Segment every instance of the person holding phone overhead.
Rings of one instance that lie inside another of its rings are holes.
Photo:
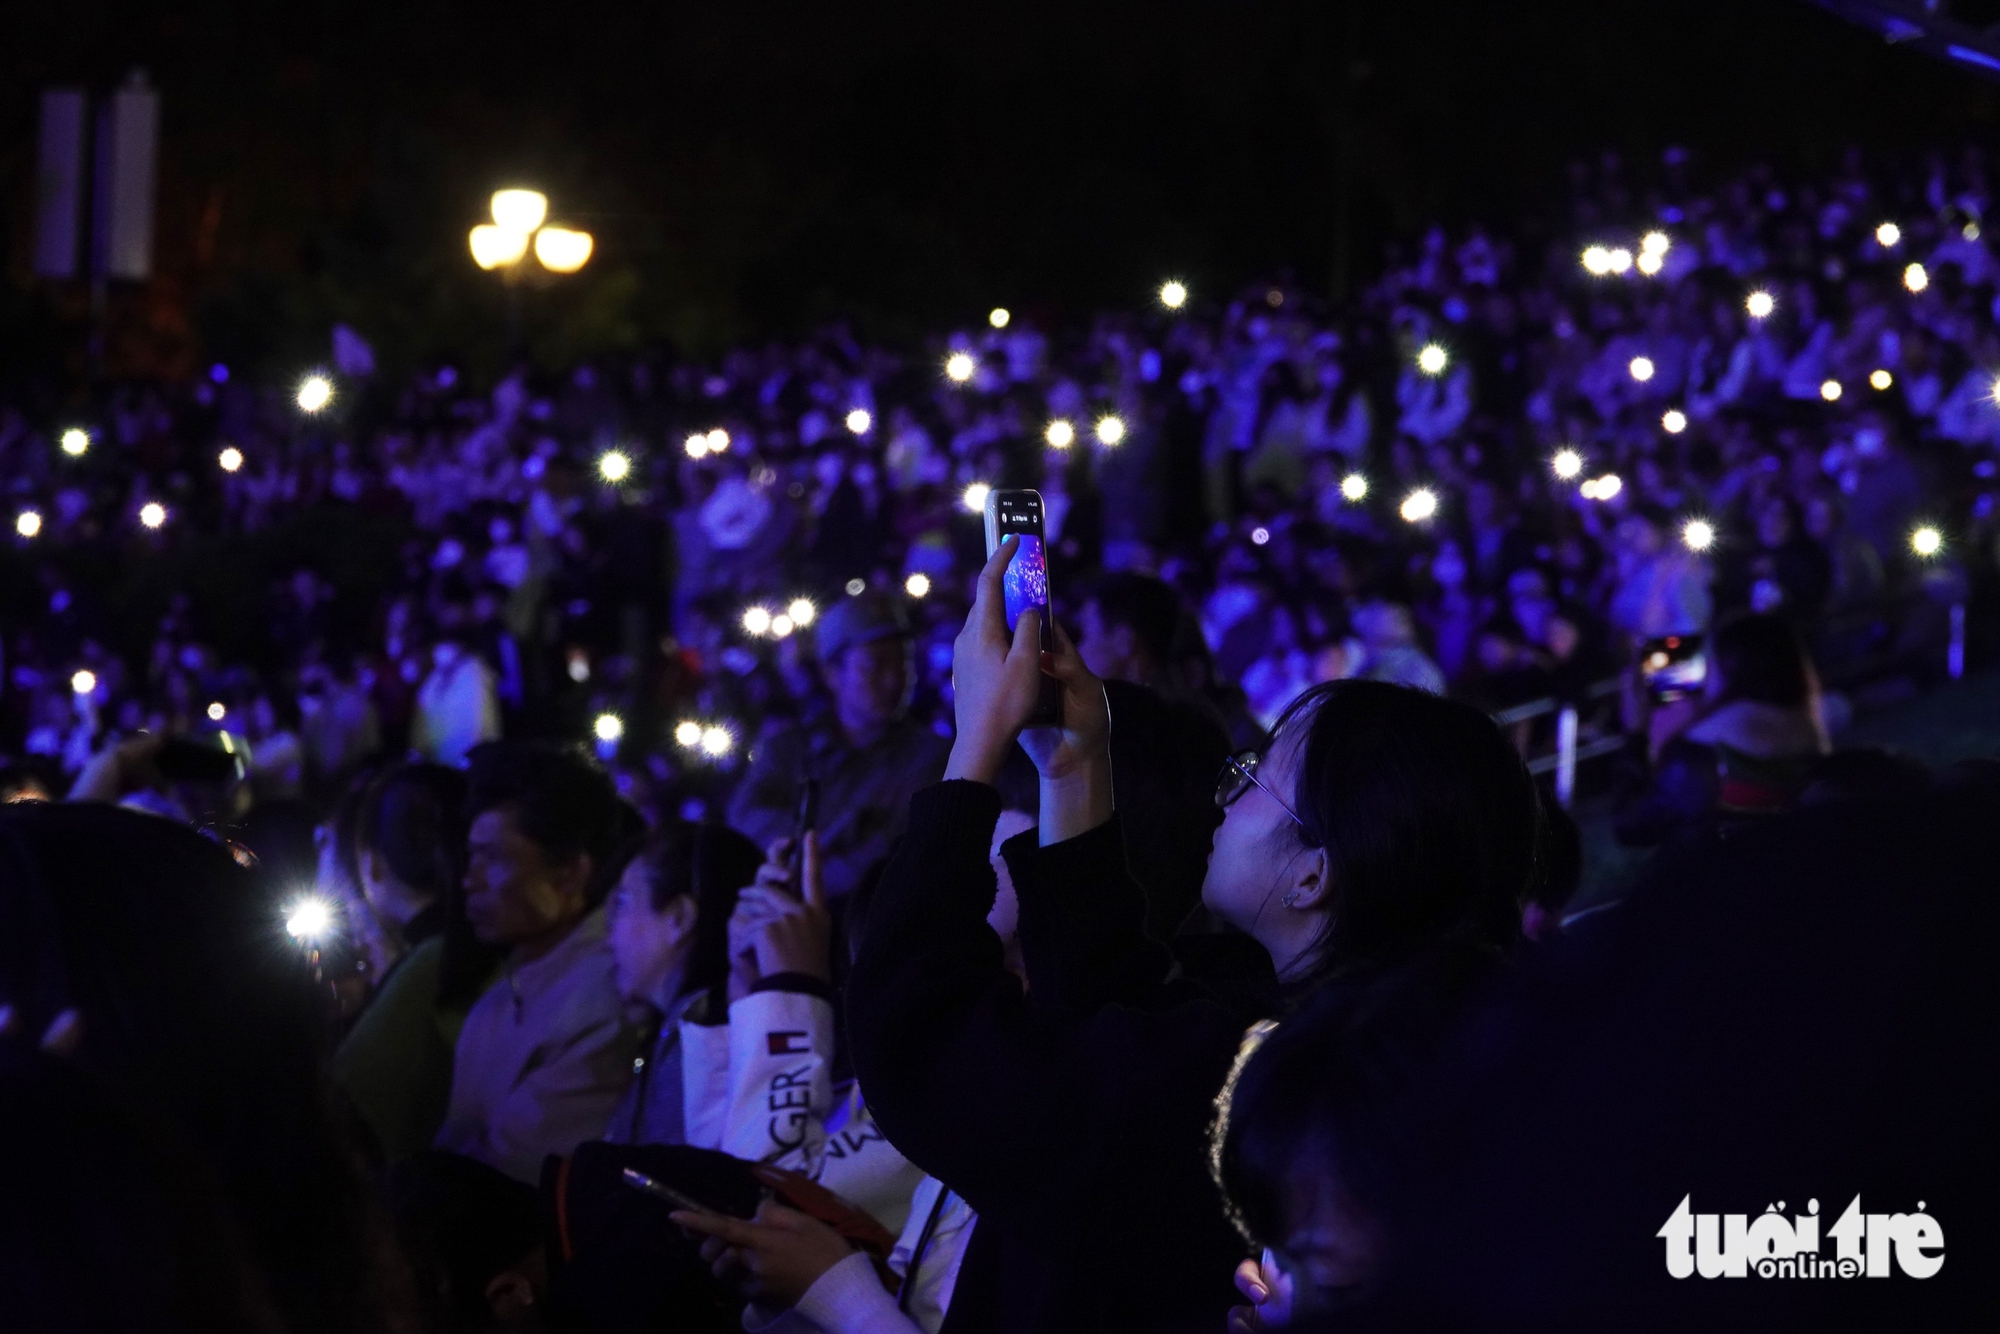
[[[1058,624],[1044,655],[1042,613],[1026,608],[1010,634],[1003,605],[1005,572],[1021,541],[1009,535],[986,565],[953,661],[958,731],[944,781],[912,797],[908,833],[884,873],[861,931],[847,996],[854,1065],[880,1126],[905,1154],[965,1200],[978,1216],[953,1301],[952,1330],[1136,1329],[1214,1334],[1236,1300],[1230,1277],[1245,1257],[1208,1176],[1205,1130],[1247,1027],[1266,1015],[1172,975],[1168,952],[1143,934],[1144,898],[1131,876],[1112,792],[1106,693]],[[1447,942],[1495,952],[1518,939],[1519,903],[1536,875],[1542,824],[1538,794],[1517,753],[1481,710],[1407,687],[1358,679],[1315,687],[1280,718],[1269,754],[1231,759],[1215,793],[1223,811],[1201,892],[1211,912],[1255,939],[1294,998],[1326,979],[1399,965]],[[1002,847],[1018,897],[1026,988],[1005,966],[1001,943],[986,921],[998,884],[987,854],[1002,802],[994,780],[1017,739],[1040,771],[1040,826]],[[1061,726],[1032,726],[1047,676],[1059,684]]]
[[[728,822],[761,846],[794,834],[802,780],[816,780],[821,793],[817,818],[826,889],[832,901],[843,901],[864,875],[886,858],[912,793],[941,776],[950,743],[908,713],[915,679],[911,628],[900,598],[877,590],[842,598],[821,612],[813,629],[822,679],[831,698],[831,709],[758,744],[750,768],[731,803]]]

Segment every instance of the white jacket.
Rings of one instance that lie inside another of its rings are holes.
[[[905,1300],[888,1295],[868,1258],[857,1251],[821,1275],[790,1311],[774,1312],[753,1304],[743,1312],[743,1328],[751,1334],[937,1334],[949,1306],[965,1251],[977,1219],[965,1202],[934,1178],[925,1177],[915,1194],[908,1220],[888,1261],[889,1269],[904,1278]],[[934,1210],[938,1218],[926,1242],[923,1234]]]
[[[726,1152],[735,1157],[800,1172],[871,1215],[892,1233],[902,1230],[912,1211],[912,1195],[925,1175],[890,1144],[876,1126],[852,1081],[837,1089],[831,1076],[835,1031],[833,1006],[826,999],[805,993],[772,990],[753,993],[730,1004],[728,1025],[681,1024],[684,1112],[688,1144]]]

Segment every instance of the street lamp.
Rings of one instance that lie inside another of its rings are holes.
[[[495,192],[490,201],[491,222],[474,226],[469,233],[469,247],[475,263],[483,270],[512,269],[532,250],[539,264],[552,273],[567,274],[580,270],[590,258],[595,244],[590,233],[567,227],[546,225],[549,211],[548,198],[540,192],[526,189],[508,189]]]

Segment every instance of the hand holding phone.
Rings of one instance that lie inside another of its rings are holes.
[[[1010,536],[1019,540],[1001,580],[1007,630],[1013,632],[1027,611],[1039,614],[1040,651],[1046,655],[1055,652],[1055,631],[1051,614],[1042,499],[1034,490],[995,490],[988,492],[983,512],[987,554],[990,560]],[[1028,726],[1053,726],[1061,719],[1061,687],[1053,678],[1045,677]]]

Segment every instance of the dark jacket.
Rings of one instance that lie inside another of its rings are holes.
[[[1002,803],[994,788],[962,781],[926,787],[912,799],[908,835],[890,862],[866,916],[849,992],[849,1030],[857,1074],[884,1133],[913,1161],[960,1193],[979,1216],[945,1326],[947,1333],[1128,1329],[1216,1334],[1234,1300],[1231,1273],[1246,1251],[1227,1223],[1206,1167],[1206,1126],[1250,1015],[1185,983],[1167,983],[1171,957],[1143,934],[1144,899],[1127,868],[1118,820],[1045,850],[1027,833],[1003,849],[1019,895],[1022,944],[1033,1001],[1003,966],[1000,941],[984,922],[997,890],[987,851]]]

